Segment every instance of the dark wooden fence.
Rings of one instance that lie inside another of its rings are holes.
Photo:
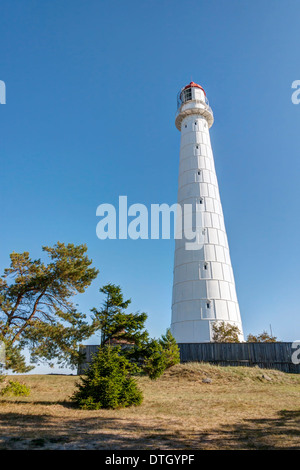
[[[277,369],[284,372],[295,373],[300,373],[300,364],[294,364],[292,361],[292,343],[288,342],[278,342],[274,343],[183,343],[179,344],[181,362],[189,362],[193,361],[200,362],[207,362],[224,366],[257,366],[261,368]]]
[[[300,364],[293,364],[292,359],[292,343],[288,342],[277,342],[275,343],[183,343],[179,344],[181,362],[206,362],[223,366],[256,366],[263,368],[277,369],[284,372],[295,373],[300,373]],[[88,345],[81,347],[81,351],[84,356],[84,360],[78,368],[78,375],[83,374],[91,361],[93,355],[98,349],[98,345]]]

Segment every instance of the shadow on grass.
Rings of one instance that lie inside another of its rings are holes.
[[[97,416],[91,417],[63,418],[46,414],[38,415],[29,415],[13,412],[0,413],[0,426],[2,430],[3,438],[0,434],[0,449],[24,449],[28,448],[37,449],[130,449],[173,450],[222,449],[261,449],[276,450],[280,449],[293,450],[300,449],[299,439],[300,433],[299,427],[300,411],[281,410],[276,418],[256,419],[247,419],[238,424],[222,426],[205,432],[186,429],[169,430],[167,419],[165,425],[157,425],[153,419],[146,424],[134,420],[134,418],[122,418]],[[64,406],[73,407],[71,403],[61,402]]]
[[[75,408],[74,404],[70,401],[65,400],[59,401],[48,401],[42,400],[44,401],[38,401],[22,399],[11,399],[13,400],[5,399],[1,399],[0,404],[22,405],[26,404],[31,405],[41,405],[45,406],[60,405],[66,408]],[[0,409],[0,416],[1,414],[1,407]]]
[[[254,419],[244,419],[241,423],[230,426],[228,430],[224,425],[218,431],[222,437],[214,441],[221,446],[222,444],[231,449],[238,449],[242,447],[249,449],[259,449],[276,450],[280,449],[293,450],[300,449],[299,436],[300,438],[300,411],[296,410],[280,410],[276,418]]]

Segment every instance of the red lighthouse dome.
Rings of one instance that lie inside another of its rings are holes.
[[[183,88],[183,90],[185,90],[189,88],[200,88],[204,93],[206,97],[206,95],[205,90],[200,85],[195,83],[196,82],[191,81],[190,83]]]

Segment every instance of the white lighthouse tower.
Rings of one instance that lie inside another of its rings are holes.
[[[178,93],[178,107],[175,124],[181,135],[178,192],[178,203],[183,209],[184,205],[190,205],[193,215],[195,232],[202,235],[201,243],[197,246],[191,248],[183,234],[181,239],[176,239],[175,246],[172,310],[171,331],[178,343],[194,343],[209,342],[213,340],[212,324],[217,321],[224,321],[237,326],[241,333],[239,340],[243,341],[243,333],[241,320],[223,215],[210,138],[209,129],[212,125],[214,118],[203,88],[192,81]]]

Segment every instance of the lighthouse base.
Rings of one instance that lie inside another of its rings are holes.
[[[212,342],[212,332],[210,322],[203,320],[199,321],[192,321],[176,322],[171,325],[171,332],[175,339],[177,343],[193,343]]]
[[[208,343],[213,342],[213,330],[212,325],[218,323],[218,320],[193,320],[189,321],[175,322],[171,324],[171,332],[175,339],[177,343]],[[241,324],[237,322],[229,321],[225,323],[232,325],[237,326],[241,332],[239,336],[239,341],[242,342],[244,341],[244,337],[242,331]]]

